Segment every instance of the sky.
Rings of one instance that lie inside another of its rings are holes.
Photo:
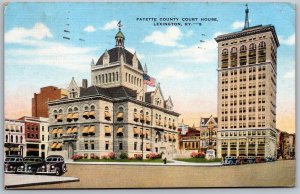
[[[96,62],[106,49],[114,48],[115,42],[114,37],[118,30],[117,21],[122,20],[122,31],[125,36],[125,48],[132,52],[136,52],[139,59],[143,65],[147,64],[148,74],[153,77],[159,82],[165,98],[171,96],[175,111],[180,113],[185,124],[199,126],[201,116],[217,115],[217,44],[214,39],[218,35],[242,30],[245,16],[245,3],[9,3],[5,10],[4,16],[5,48],[4,52],[5,76],[5,117],[13,119],[26,115],[31,115],[31,99],[34,93],[38,93],[41,87],[51,85],[66,88],[73,76],[79,85],[82,79],[90,79],[90,65],[93,58]],[[249,12],[250,26],[271,24],[275,26],[280,43],[278,50],[277,89],[277,129],[290,132],[295,132],[295,6],[285,3],[249,3]],[[159,25],[161,19],[174,21],[166,21],[164,22],[181,23],[181,25],[167,26]],[[218,21],[201,21],[201,19],[213,18]],[[148,18],[157,18],[156,23]],[[181,21],[196,18],[192,21]],[[66,35],[70,40],[64,39]],[[173,19],[178,18],[179,22]]]

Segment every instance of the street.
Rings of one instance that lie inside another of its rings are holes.
[[[295,160],[286,160],[284,161],[280,161],[268,163],[252,164],[237,166],[217,166],[213,167],[183,166],[141,166],[107,165],[68,165],[68,171],[64,176],[80,178],[80,182],[75,182],[47,185],[40,185],[24,187],[20,187],[17,189],[51,189],[84,188],[155,188],[188,187],[270,187],[274,186],[279,187],[292,187],[295,183],[295,177],[296,169]]]

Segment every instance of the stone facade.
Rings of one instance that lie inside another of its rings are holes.
[[[219,121],[218,132],[218,157],[229,155],[235,156],[244,155],[271,157],[276,157],[276,94],[277,61],[276,56],[277,48],[279,44],[274,26],[270,25],[260,26],[245,28],[241,31],[218,36],[214,39],[218,42],[218,117]]]
[[[92,86],[88,87],[85,79],[81,87],[78,86],[74,79],[72,79],[68,88],[68,97],[63,99],[52,101],[48,103],[49,109],[50,135],[49,154],[59,154],[69,159],[76,154],[80,154],[86,158],[101,157],[107,155],[111,152],[115,152],[118,155],[123,152],[127,152],[130,158],[138,154],[142,154],[145,159],[150,152],[163,153],[166,157],[171,158],[178,149],[178,136],[176,130],[179,114],[173,111],[173,104],[171,98],[165,99],[163,95],[159,84],[157,84],[155,91],[147,92],[147,86],[143,81],[143,76],[146,72],[143,69],[136,55],[131,53],[124,48],[125,37],[120,30],[116,36],[116,47],[105,52],[100,57],[96,64],[92,60],[91,69],[91,74]]]

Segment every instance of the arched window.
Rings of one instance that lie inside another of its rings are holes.
[[[109,82],[113,81],[111,79],[111,73],[109,73]]]
[[[124,112],[124,108],[120,106],[118,109],[118,112],[123,113]]]
[[[5,142],[8,142],[8,135],[6,135]]]
[[[88,105],[87,107],[86,105],[84,108],[85,111],[88,111],[89,109]]]
[[[252,42],[249,46],[249,64],[255,64],[256,62],[256,45],[253,43]]]
[[[107,105],[105,108],[105,111],[109,111],[109,109]]]
[[[18,136],[16,136],[16,143],[18,143]]]
[[[102,74],[102,83],[105,83],[104,76],[104,74]]]
[[[223,49],[222,52],[222,68],[228,68],[228,49]]]
[[[266,43],[263,41],[259,43],[259,48],[266,48]]]
[[[253,43],[252,42],[249,46],[249,50],[255,50],[256,49],[256,45]]]
[[[128,82],[128,73],[126,71],[125,77],[125,81]]]
[[[90,111],[95,111],[95,106],[93,105],[91,105],[90,109],[92,110]]]
[[[98,78],[100,84],[101,82],[101,75],[98,75]]]
[[[62,114],[63,112],[62,108],[61,110],[60,108],[59,113]]]
[[[20,139],[20,143],[23,143],[23,136],[21,136]]]
[[[72,113],[72,108],[69,108],[68,111],[68,113]]]
[[[237,48],[236,47],[232,47],[231,49],[231,53],[237,53]]]
[[[258,48],[259,46],[258,53],[258,61],[259,63],[267,61],[266,60],[266,43],[262,41],[261,43],[260,41]]]
[[[119,75],[117,71],[116,73],[116,81],[118,81],[118,80]]]
[[[131,77],[131,84],[133,84],[134,78],[133,74]]]
[[[240,52],[244,52],[247,51],[247,47],[244,45],[243,44],[240,48]]]
[[[115,73],[113,71],[112,76],[112,81],[115,82]]]
[[[222,54],[228,54],[228,49],[223,49],[222,52]]]
[[[14,142],[13,141],[13,135],[11,135],[10,138],[10,143]]]
[[[74,107],[74,112],[77,112],[78,111],[78,107]]]
[[[245,45],[242,45],[240,48],[240,58],[239,56],[240,62],[240,66],[243,66],[247,64],[247,51],[246,53],[247,49]]]
[[[109,75],[105,74],[105,83],[109,82],[108,81],[108,76]]]

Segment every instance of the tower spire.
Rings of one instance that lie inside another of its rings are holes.
[[[117,44],[114,46],[118,47],[123,47],[124,49],[124,45],[125,37],[124,35],[121,31],[121,29],[122,25],[120,20],[117,25],[119,29],[119,30],[115,37],[116,43]]]
[[[245,18],[244,29],[249,28],[249,23],[248,12],[249,14],[248,4],[245,4],[246,8],[245,11],[245,15],[246,13]]]

